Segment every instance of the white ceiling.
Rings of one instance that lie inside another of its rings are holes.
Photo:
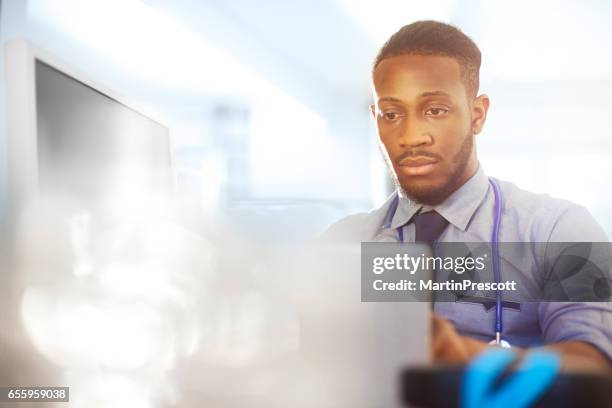
[[[367,75],[371,61],[377,49],[388,36],[404,24],[421,19],[435,19],[456,24],[476,40],[483,52],[483,74],[485,78],[511,81],[589,78],[609,78],[612,74],[612,2],[592,0],[588,1],[520,0],[514,1],[446,0],[431,2],[412,0],[295,0],[289,1],[223,0],[146,0],[148,4],[168,12],[211,42],[233,51],[250,66],[265,71],[267,65],[282,66],[295,77],[340,92],[351,92],[368,85]]]

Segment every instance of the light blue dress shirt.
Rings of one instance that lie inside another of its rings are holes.
[[[525,302],[520,305],[520,310],[509,308],[503,309],[504,329],[503,337],[515,346],[526,347],[566,341],[584,341],[595,346],[612,360],[612,303],[547,302],[531,303]],[[568,201],[526,191],[509,182],[498,180],[503,196],[500,242],[608,242],[607,235],[584,207]],[[450,223],[438,240],[445,242],[491,242],[495,198],[492,188],[481,166],[477,172],[462,186],[441,204],[433,208]],[[352,215],[331,226],[323,235],[324,240],[349,242],[398,241],[396,228],[403,226],[404,242],[414,242],[415,228],[411,219],[422,206],[401,195],[399,204],[391,223],[391,228],[383,229],[382,223],[391,201],[391,197],[380,207],[367,213]],[[439,302],[434,305],[435,312],[451,321],[460,333],[485,341],[493,340],[495,315],[494,308],[486,310],[482,303],[457,302]],[[538,282],[541,274],[538,265],[544,265],[544,259],[536,258],[548,254],[534,254],[512,265]]]

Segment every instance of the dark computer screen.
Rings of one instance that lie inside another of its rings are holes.
[[[35,65],[36,85],[36,103],[39,194],[65,195],[88,204],[107,194],[112,194],[123,187],[149,192],[169,191],[172,185],[169,137],[167,128],[110,97],[38,60]]]

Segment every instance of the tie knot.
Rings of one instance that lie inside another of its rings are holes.
[[[418,214],[414,217],[415,229],[415,242],[435,242],[442,233],[448,224],[447,220],[435,211],[430,211]]]

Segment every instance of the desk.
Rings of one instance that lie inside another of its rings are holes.
[[[403,402],[408,406],[427,407],[455,407],[459,406],[461,386],[464,370],[464,366],[430,366],[428,367],[414,367],[408,368],[401,374],[401,393]],[[561,373],[555,380],[552,387],[548,389],[534,407],[612,407],[612,376],[584,374],[577,374]]]

